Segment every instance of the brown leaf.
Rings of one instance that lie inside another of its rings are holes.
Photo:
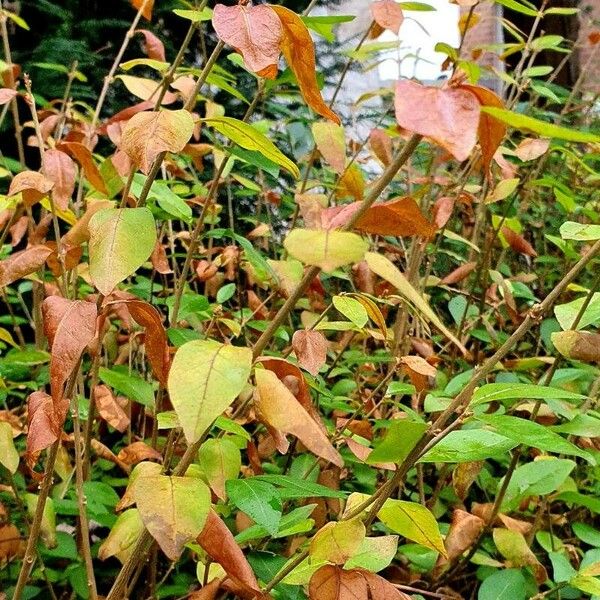
[[[384,29],[387,29],[398,35],[399,31],[404,19],[403,11],[398,3],[394,0],[379,0],[371,4],[371,11],[373,18],[378,25]]]
[[[47,178],[41,173],[33,171],[23,171],[15,175],[11,182],[9,188],[8,196],[13,196],[21,192],[24,203],[28,205],[34,204],[48,195],[54,184],[52,181]]]
[[[156,308],[149,304],[140,300],[131,300],[126,303],[129,312],[134,320],[145,329],[145,338],[144,343],[149,362],[156,377],[161,384],[166,388],[170,364],[167,335],[162,320],[161,314]]]
[[[390,583],[381,577],[363,569],[356,569],[346,570],[334,565],[325,565],[317,570],[312,576],[309,585],[309,600],[410,600],[409,596],[401,592]]]
[[[301,93],[307,105],[320,115],[339,124],[340,119],[323,100],[316,80],[316,64],[314,46],[310,33],[299,16],[292,11],[279,5],[270,5],[279,17],[283,31],[282,51],[286,61],[296,77]]]
[[[113,203],[107,200],[99,200],[91,202],[88,199],[88,205],[86,211],[81,217],[62,238],[63,243],[73,246],[80,245],[89,240],[90,236],[88,226],[90,220],[94,214],[100,210],[113,207]]]
[[[453,471],[452,476],[452,484],[455,492],[459,499],[463,500],[467,497],[468,491],[483,467],[483,461],[472,461],[458,464]]]
[[[454,207],[454,199],[447,197],[440,197],[434,204],[432,209],[433,221],[438,228],[444,227],[448,222],[452,214]]]
[[[468,262],[458,267],[451,272],[443,278],[440,282],[441,285],[450,285],[458,283],[464,280],[477,266],[477,262]]]
[[[272,78],[276,76],[283,35],[281,20],[270,5],[254,5],[252,3],[240,4],[233,6],[226,6],[222,4],[216,4],[214,8],[212,23],[217,34],[222,41],[232,46],[243,56],[245,65],[249,70]],[[274,74],[271,67],[275,66]]]
[[[14,247],[20,243],[27,232],[29,224],[29,216],[22,216],[10,227],[9,231],[11,235],[11,245]],[[38,243],[42,241],[40,239]]]
[[[51,191],[52,198],[56,207],[61,210],[66,210],[68,206],[75,188],[77,172],[75,165],[70,156],[59,150],[55,149],[45,150],[43,157],[42,169],[45,176],[54,184]]]
[[[304,408],[297,401],[290,391],[273,372],[266,369],[257,369],[255,375],[257,386],[254,397],[255,408],[262,421],[275,430],[284,434],[291,434],[298,438],[310,451],[338,466],[343,466],[343,459],[331,444],[327,436]]]
[[[520,142],[519,146],[515,149],[515,155],[523,162],[534,160],[546,153],[550,145],[550,140],[548,139],[525,138]]]
[[[59,422],[53,401],[51,396],[42,391],[35,391],[28,398],[28,422],[27,445],[27,454],[31,456],[40,451],[49,447],[59,438],[63,422]]]
[[[24,250],[13,254],[6,259],[0,262],[0,286],[5,286],[34,272],[41,268],[50,254],[52,253],[52,249],[42,245],[31,246]]]
[[[50,376],[51,394],[55,403],[59,404],[63,398],[64,385],[76,368],[85,349],[95,336],[97,312],[96,304],[92,302],[68,300],[59,296],[50,296],[43,301],[42,310],[44,325],[44,331],[48,339],[51,353],[50,368]]]
[[[15,525],[7,523],[0,525],[0,564],[4,566],[7,562],[24,555],[24,546],[21,542],[21,534]]]
[[[459,509],[453,511],[451,524],[449,532],[445,540],[445,547],[448,554],[447,559],[441,556],[439,558],[436,567],[437,570],[443,565],[457,558],[473,545],[483,530],[485,523],[481,518]]]
[[[146,20],[151,21],[154,2],[154,0],[131,0],[132,6],[138,10],[142,7],[142,15]]]
[[[252,569],[233,535],[215,511],[211,509],[209,513],[203,530],[197,539],[198,544],[206,551],[213,561],[221,565],[229,577],[243,590],[250,593],[251,599],[260,589]]]
[[[165,249],[158,239],[150,259],[154,269],[159,273],[164,275],[174,273],[169,264],[167,255]]]
[[[121,449],[117,456],[118,460],[127,465],[134,465],[145,460],[154,460],[162,463],[162,454],[148,445],[141,441],[137,441]]]
[[[83,144],[79,142],[62,142],[57,145],[57,149],[67,153],[78,162],[82,169],[86,178],[92,185],[96,189],[103,194],[108,193],[105,183],[93,159],[91,151]]]
[[[374,129],[370,132],[369,139],[369,145],[372,151],[379,160],[387,167],[392,161],[392,141],[388,134],[383,129]]]
[[[299,330],[294,333],[292,340],[292,347],[298,359],[299,365],[314,376],[316,376],[321,367],[326,363],[328,343],[323,334],[317,331],[311,330]]]
[[[464,89],[456,88],[441,89],[436,87],[426,86],[407,80],[401,80],[396,85],[395,105],[396,119],[401,127],[429,138],[438,144],[460,161],[467,160],[477,140],[477,133],[480,117],[480,105],[475,95]]]
[[[101,384],[95,386],[93,392],[94,400],[100,417],[119,432],[123,432],[129,427],[130,419],[115,398],[112,392],[107,386]]]
[[[355,229],[371,234],[397,236],[407,236],[420,235],[424,237],[432,237],[436,231],[435,226],[425,218],[414,199],[408,197],[402,197],[391,201],[374,204],[361,216],[354,226]],[[347,224],[356,212],[360,209],[362,202],[355,202],[348,205],[329,208],[322,211],[321,216],[322,225],[327,229],[340,228]]]
[[[163,110],[154,112],[142,112],[135,115],[128,121],[123,131],[121,142],[121,148],[144,174],[148,174],[155,158],[162,152],[179,152],[183,149],[193,133],[194,123],[191,114],[184,109],[175,111]]]
[[[568,331],[557,332],[552,334],[552,342],[558,351],[567,358],[587,362],[595,362],[600,363],[600,334],[584,331],[566,330]]]
[[[152,59],[164,62],[166,61],[164,44],[162,42],[155,34],[148,30],[144,29],[137,29],[135,33],[141,33],[144,37],[144,49],[147,56]]]
[[[537,253],[533,247],[525,238],[508,227],[502,226],[501,232],[509,246],[516,252],[524,254],[533,257],[538,257]]]
[[[507,126],[489,115],[482,113],[480,115],[478,129],[478,138],[481,148],[484,167],[488,176],[491,163],[495,153],[506,134],[507,130]],[[495,93],[488,89],[479,86],[463,85],[458,89],[463,89],[472,93],[477,99],[481,106],[490,106],[498,108],[504,108],[504,103]]]

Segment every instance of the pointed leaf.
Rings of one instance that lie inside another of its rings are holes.
[[[311,375],[316,376],[321,368],[326,362],[328,344],[327,340],[322,333],[311,330],[301,330],[295,332],[292,339],[292,346],[301,367],[308,371]]]
[[[371,12],[376,23],[381,27],[389,30],[397,35],[404,20],[404,16],[401,6],[394,0],[379,0],[371,3]]]
[[[339,174],[343,174],[346,166],[346,146],[344,128],[336,123],[329,121],[317,121],[312,124],[311,128],[316,146],[320,153],[333,170]]]
[[[134,508],[124,512],[118,517],[109,534],[100,547],[98,551],[98,559],[103,560],[115,555],[122,564],[128,560],[134,551],[136,543],[143,531],[144,527],[139,511]]]
[[[13,433],[11,424],[6,421],[0,421],[0,463],[13,474],[16,472],[19,464],[19,455],[15,447],[13,440]]]
[[[48,257],[52,254],[53,250],[45,245],[34,245],[13,254],[0,262],[0,286],[6,286],[24,277],[33,273],[42,267]]]
[[[70,201],[75,188],[77,172],[74,162],[68,155],[61,151],[56,149],[52,149],[44,151],[42,167],[44,175],[54,184],[51,191],[52,198],[56,207],[61,210],[67,210]]]
[[[229,481],[237,478],[241,467],[241,456],[240,451],[236,444],[227,438],[216,438],[206,440],[202,445],[198,453],[198,460],[211,488],[218,497],[223,500],[227,500],[225,484]]]

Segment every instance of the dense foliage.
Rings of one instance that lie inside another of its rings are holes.
[[[31,78],[11,54],[11,30],[28,31],[27,17],[2,9],[0,28],[4,44],[1,126],[14,134],[14,155],[2,157],[0,369],[0,598],[131,598],[325,600],[600,598],[600,369],[600,141],[597,105],[584,87],[585,68],[570,91],[555,83],[567,59],[550,68],[539,64],[540,53],[569,57],[572,41],[544,33],[544,19],[575,15],[577,9],[503,0],[507,44],[482,48],[436,46],[447,55],[448,80],[436,87],[409,78],[357,98],[349,113],[335,101],[352,89],[352,71],[376,68],[382,52],[400,43],[377,41],[385,30],[397,35],[414,11],[434,10],[425,3],[375,0],[370,7],[372,20],[351,51],[335,45],[337,28],[353,16],[313,16],[314,1],[302,8],[265,4],[191,4],[136,0],[118,5],[135,15],[104,76],[96,76],[100,64],[74,60],[89,53],[67,1],[57,16],[61,31],[32,31],[39,54],[18,59],[37,69]],[[476,0],[455,0],[463,8],[462,35],[477,21]],[[483,51],[512,60],[508,71],[493,70]],[[505,90],[500,97],[479,82],[499,77]],[[511,14],[532,18],[527,33],[511,25]],[[586,40],[596,58],[600,32]],[[313,37],[328,48],[318,62]],[[51,45],[60,32],[64,57]],[[44,0],[36,9],[48,13],[53,4]]]

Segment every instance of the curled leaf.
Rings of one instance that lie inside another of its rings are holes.
[[[394,0],[379,0],[371,3],[371,12],[376,23],[384,29],[387,29],[398,35],[401,26],[404,20],[404,17],[402,9],[399,3]]]

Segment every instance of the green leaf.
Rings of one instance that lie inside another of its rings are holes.
[[[200,479],[192,477],[181,477],[162,475],[140,476],[136,481],[133,491],[134,498],[145,526],[171,561],[178,560],[185,544],[197,538],[203,528],[211,506],[209,489]]]
[[[600,548],[600,531],[589,525],[585,523],[578,523],[580,522],[572,524],[573,531],[578,538],[584,542],[595,547]]]
[[[336,498],[345,499],[347,495],[344,491],[335,490],[309,480],[283,475],[260,475],[253,478],[258,480],[267,482],[278,487],[278,492],[283,500],[318,497],[329,498]]]
[[[600,136],[592,133],[574,130],[552,124],[524,115],[512,112],[508,110],[487,106],[482,106],[481,111],[504,123],[521,131],[528,131],[546,137],[561,139],[568,141],[595,143],[600,142]]]
[[[103,382],[128,398],[136,401],[149,408],[154,408],[154,394],[152,384],[142,379],[136,375],[130,375],[125,371],[100,367],[99,372],[99,377]]]
[[[356,552],[344,565],[344,569],[363,568],[373,572],[377,572],[389,566],[394,558],[398,547],[398,536],[392,535],[372,537],[365,537]]]
[[[546,451],[561,454],[580,456],[592,464],[596,464],[593,457],[547,427],[533,421],[517,417],[505,415],[481,415],[476,418],[492,427],[503,435],[519,443]]]
[[[368,314],[362,303],[355,299],[348,296],[333,296],[332,301],[335,308],[343,315],[358,327],[362,328],[368,323]]]
[[[366,535],[366,528],[360,518],[356,517],[349,520],[326,523],[313,537],[310,543],[309,549],[311,561],[319,562],[326,561],[335,564],[342,565],[356,553]]]
[[[194,10],[174,9],[173,13],[182,18],[189,20],[193,22],[202,22],[211,20],[213,12],[210,8],[206,7],[201,10]]]
[[[235,293],[236,285],[235,283],[229,283],[219,288],[217,293],[216,298],[217,303],[222,304],[226,302],[233,297]]]
[[[563,501],[567,503],[571,503],[588,508],[592,513],[600,514],[600,501],[597,497],[571,491],[561,492],[557,497],[557,500]]]
[[[291,173],[294,177],[298,178],[300,174],[297,165],[283,154],[269,139],[252,126],[240,120],[229,117],[214,117],[200,120],[245,149],[258,151],[268,159],[280,165]]]
[[[406,2],[398,2],[403,11],[410,11],[429,12],[438,10],[433,6],[425,3],[408,1]]]
[[[56,516],[53,498],[47,497],[45,501],[40,528],[41,533],[41,537],[44,542],[50,549],[57,545],[56,534]],[[39,500],[39,496],[27,492],[24,496],[25,503],[30,519],[33,519],[37,509],[37,505]]]
[[[538,14],[537,11],[514,0],[495,0],[495,2],[515,11],[526,15],[535,17]]]
[[[100,547],[98,551],[98,556],[102,561],[112,556],[116,556],[122,563],[126,562],[132,554],[135,548],[136,543],[144,529],[144,526],[138,509],[128,509],[119,515],[109,534]]]
[[[513,440],[493,432],[480,429],[452,431],[422,457],[419,462],[440,462],[459,463],[477,461],[504,455],[518,444]]]
[[[478,600],[524,600],[528,597],[525,576],[517,569],[507,569],[496,571],[484,579],[477,596]]]
[[[466,349],[458,339],[449,331],[429,305],[421,295],[410,283],[406,278],[395,266],[395,265],[384,256],[378,253],[366,252],[365,259],[370,269],[378,275],[396,287],[400,295],[414,307],[416,311],[422,315],[434,325],[465,354],[467,353]]]
[[[531,42],[531,47],[536,50],[543,50],[553,48],[560,45],[564,41],[565,37],[558,35],[546,35],[538,37]]]
[[[445,546],[439,530],[436,518],[427,508],[417,503],[391,499],[387,499],[378,513],[378,518],[389,528],[400,535],[417,543],[437,551],[446,557]]]
[[[211,488],[220,499],[227,500],[225,485],[228,480],[236,479],[239,473],[241,466],[241,456],[239,448],[229,439],[225,438],[216,438],[206,440],[202,445],[198,453],[198,460]]]
[[[134,273],[151,255],[157,239],[154,217],[147,207],[140,208],[103,209],[95,213],[90,220],[89,225],[90,236],[89,245],[89,268],[91,280],[98,290],[105,296],[111,293],[116,285]]]
[[[502,508],[507,510],[515,508],[521,499],[530,496],[550,494],[558,489],[564,482],[576,465],[574,461],[568,459],[548,458],[543,458],[520,466],[516,468],[508,485]]]
[[[483,385],[474,392],[470,406],[476,406],[482,404],[499,401],[508,400],[538,399],[543,400],[565,400],[580,401],[585,399],[585,396],[561,389],[557,388],[533,384],[509,383],[492,383]]]
[[[363,258],[368,248],[368,242],[355,233],[335,230],[316,230],[295,228],[285,237],[284,246],[291,256],[308,265],[318,266],[327,273],[332,272],[339,267],[360,262]]]
[[[186,202],[171,190],[165,182],[160,181],[156,181],[152,183],[148,196],[148,200],[155,200],[161,209],[170,215],[187,223],[190,223],[192,219],[192,209]],[[143,174],[137,173],[134,177],[131,187],[132,193],[139,198],[147,178]]]
[[[367,458],[366,462],[369,464],[389,462],[400,463],[406,458],[417,443],[421,439],[428,428],[428,424],[406,420],[408,419],[398,419],[391,422],[384,439],[374,449]]]
[[[588,576],[579,574],[572,578],[569,582],[570,585],[586,593],[593,595],[600,595],[600,580],[596,577]]]
[[[231,480],[226,483],[226,490],[231,502],[250,517],[259,525],[263,527],[271,536],[277,533],[282,515],[282,499],[276,488],[271,484],[253,477],[239,480]]]
[[[278,532],[273,537],[277,539],[310,531],[314,526],[314,520],[308,518],[317,505],[315,504],[298,507],[289,513],[281,517]],[[239,544],[269,536],[269,534],[265,528],[255,523],[234,537]]]
[[[587,302],[586,295],[567,303],[556,306],[554,310],[555,316],[563,330],[569,330],[573,329],[573,325],[581,310],[585,302]],[[577,326],[577,330],[583,329],[590,325],[600,322],[600,291],[593,294],[592,298],[579,321]]]
[[[13,440],[12,425],[6,421],[0,421],[0,464],[7,468],[11,474],[15,473],[19,464],[19,455],[15,447]]]
[[[176,353],[169,373],[168,388],[172,403],[181,424],[188,443],[195,443],[213,422],[233,401],[246,385],[250,372],[252,361],[252,349],[222,344],[212,340],[195,340],[182,345]]]
[[[335,41],[335,37],[332,29],[339,23],[349,22],[355,19],[356,17],[352,15],[327,15],[325,16],[301,16],[302,20],[307,27],[323,37],[329,42],[331,43]]]
[[[600,225],[584,224],[568,221],[561,225],[560,230],[561,237],[564,239],[569,239],[579,241],[594,241],[600,239]]]

